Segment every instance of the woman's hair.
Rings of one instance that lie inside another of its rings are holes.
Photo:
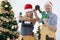
[[[30,18],[33,18],[33,11],[32,14]],[[28,13],[27,11],[26,14]]]
[[[33,18],[33,11],[32,14],[31,18]]]

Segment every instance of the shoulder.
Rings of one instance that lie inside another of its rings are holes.
[[[51,17],[54,18],[56,18],[57,20],[57,15],[54,13],[52,13]]]

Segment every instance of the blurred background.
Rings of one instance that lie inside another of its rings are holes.
[[[13,10],[15,14],[16,19],[18,23],[19,27],[18,31],[20,31],[20,27],[21,29],[20,24],[22,24],[18,22],[19,18],[18,17],[20,12],[22,12],[23,16],[24,14],[24,5],[28,3],[32,4],[34,9],[35,5],[40,5],[42,10],[44,10],[44,6],[43,8],[45,2],[50,1],[53,3],[53,11],[58,17],[58,19],[57,29],[56,36],[56,40],[60,40],[60,4],[59,6],[60,0],[8,0],[11,4],[13,8]],[[36,33],[37,29],[37,27],[40,25],[37,21],[34,28],[34,32]],[[40,12],[37,12],[39,17],[41,17],[42,16],[38,13]],[[1,3],[2,0],[0,0]],[[39,16],[39,15],[40,15],[41,16]]]

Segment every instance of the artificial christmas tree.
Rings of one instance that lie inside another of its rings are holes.
[[[17,31],[18,27],[17,22],[14,17],[14,12],[10,10],[12,10],[12,8],[9,2],[5,0],[1,2],[1,7],[0,20],[0,40],[9,40],[13,39],[13,35],[15,39],[16,36],[16,38],[19,37],[15,35],[19,33]]]

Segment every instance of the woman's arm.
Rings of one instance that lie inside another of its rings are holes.
[[[20,15],[19,19],[21,22],[24,21],[28,21],[33,23],[33,26],[35,24],[36,20],[36,18],[34,18],[22,17]]]
[[[33,11],[37,21],[40,20],[40,19],[37,14],[35,9],[34,11]]]
[[[27,22],[28,21],[33,23],[33,26],[36,22],[37,21],[36,18],[27,18]]]

